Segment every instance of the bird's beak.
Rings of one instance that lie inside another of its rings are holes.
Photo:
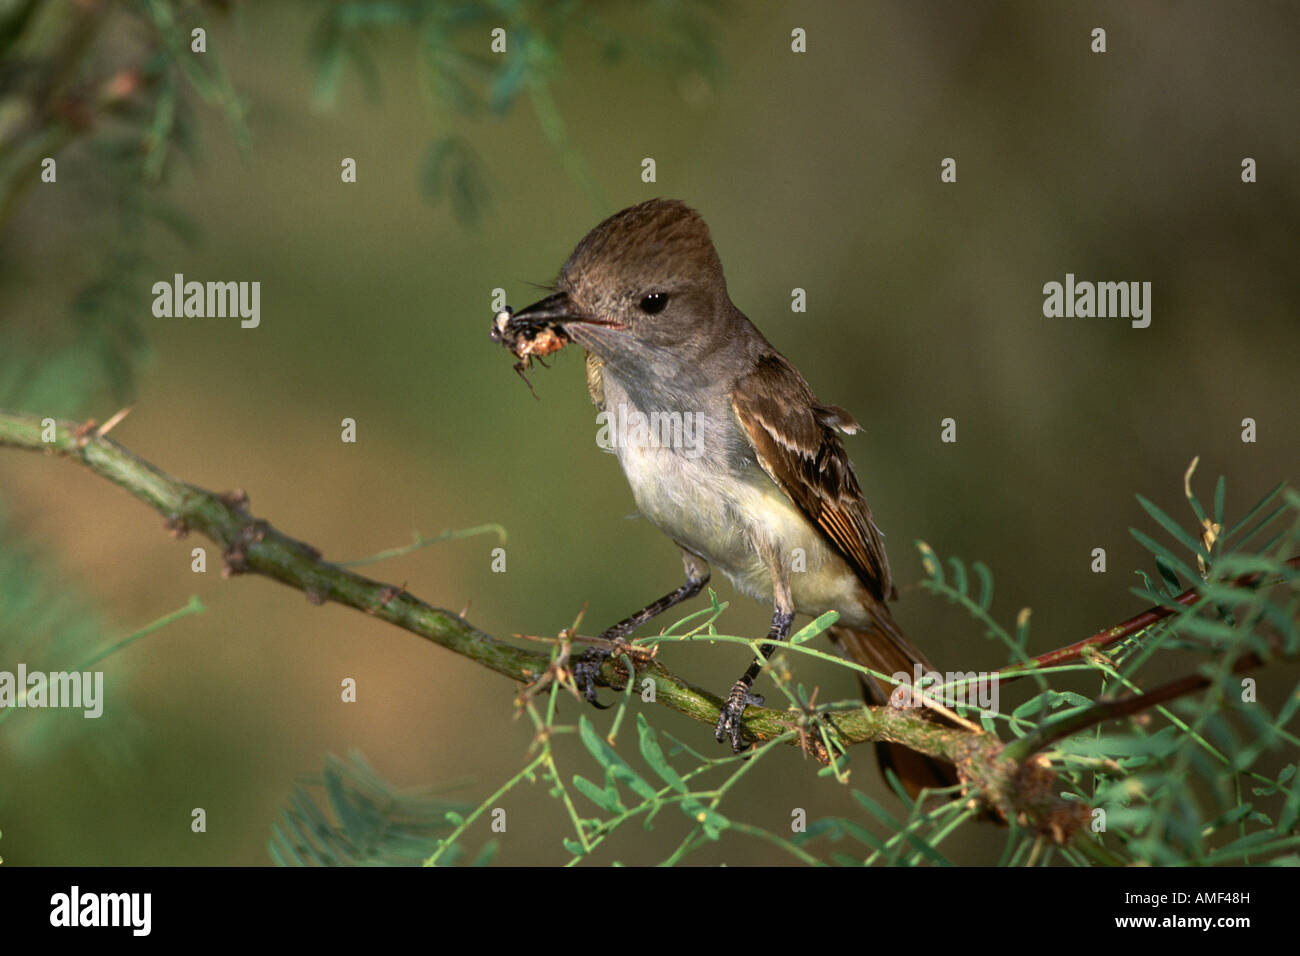
[[[554,326],[587,325],[601,326],[617,329],[626,328],[620,323],[585,313],[577,307],[565,292],[557,292],[513,314],[512,322],[539,326]]]

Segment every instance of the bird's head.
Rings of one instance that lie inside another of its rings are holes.
[[[560,326],[568,336],[615,367],[633,361],[644,364],[658,353],[671,353],[677,361],[687,361],[713,345],[732,309],[718,256],[705,223],[698,213],[679,200],[654,199],[623,210],[594,227],[579,243],[561,271],[553,294],[516,314],[516,320],[549,321]]]

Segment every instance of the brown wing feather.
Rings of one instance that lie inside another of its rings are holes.
[[[797,370],[779,354],[771,353],[760,358],[755,368],[735,385],[732,397],[733,410],[752,443],[759,464],[793,502],[819,527],[826,538],[847,561],[870,593],[880,602],[872,608],[873,626],[863,630],[834,626],[830,635],[852,658],[884,674],[910,673],[918,662],[926,670],[934,669],[897,626],[883,601],[894,596],[884,546],[835,428],[852,433],[858,426],[845,410],[819,403]],[[946,787],[960,780],[952,764],[919,754],[899,744],[883,742],[876,746],[881,768],[892,768],[913,797],[924,787]],[[867,702],[881,705],[888,700],[888,689],[864,674],[860,679]]]
[[[750,439],[761,467],[819,529],[853,568],[866,587],[879,601],[894,596],[889,569],[882,541],[835,427],[853,432],[857,425],[844,409],[819,403],[798,371],[778,353],[768,353],[758,360],[754,369],[736,383],[731,399],[735,414]]]

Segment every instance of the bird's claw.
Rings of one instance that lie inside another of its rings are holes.
[[[611,655],[610,650],[602,648],[589,648],[580,655],[573,667],[574,678],[586,701],[598,709],[607,709],[610,705],[601,704],[598,700],[596,686],[596,677],[604,663]]]
[[[609,658],[628,653],[631,646],[619,638],[610,638],[610,644],[606,647],[592,647],[583,652],[574,663],[573,670],[575,681],[585,700],[598,709],[608,709],[611,705],[600,703],[597,696],[597,677],[603,665]]]
[[[762,696],[751,693],[750,686],[745,680],[739,680],[733,686],[721,711],[715,730],[715,739],[720,742],[729,738],[734,753],[740,753],[748,747],[742,736],[741,718],[746,707],[750,705],[760,706],[765,702]]]

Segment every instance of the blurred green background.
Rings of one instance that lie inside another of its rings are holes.
[[[1127,589],[1151,562],[1127,531],[1147,524],[1134,492],[1185,518],[1181,476],[1198,454],[1202,495],[1225,473],[1230,517],[1296,471],[1300,277],[1296,266],[1298,90],[1294,5],[978,3],[598,4],[551,29],[573,5],[489,5],[455,37],[485,59],[493,25],[534,54],[547,84],[523,88],[500,109],[457,110],[414,29],[376,27],[366,40],[376,74],[344,68],[333,104],[322,106],[311,52],[329,5],[263,2],[212,18],[208,38],[247,107],[248,148],[217,108],[191,99],[194,158],[171,157],[157,194],[194,224],[192,241],[154,225],[131,232],[143,264],[123,300],[147,348],[115,343],[136,367],[132,384],[115,394],[99,366],[63,358],[86,330],[70,318],[76,290],[124,245],[111,214],[116,187],[92,133],[59,152],[59,183],[31,187],[0,234],[0,354],[49,357],[41,374],[0,378],[0,405],[34,414],[109,416],[128,399],[136,406],[112,437],[170,473],[210,489],[245,488],[255,513],[337,559],[357,558],[425,534],[497,521],[508,529],[507,573],[491,573],[492,536],[442,543],[367,570],[496,634],[554,634],[586,606],[585,633],[594,633],[680,582],[677,549],[634,511],[616,461],[598,450],[578,350],[533,373],[536,402],[487,335],[494,287],[517,308],[535,299],[586,231],[613,211],[655,195],[685,199],[709,221],[734,301],[803,372],[821,399],[848,407],[865,429],[847,442],[900,582],[899,621],[943,668],[992,669],[1004,658],[960,612],[921,592],[915,539],[994,569],[1000,620],[1032,606],[1034,652],[1076,640],[1143,608]],[[469,778],[454,797],[476,804],[523,764],[531,730],[513,717],[514,685],[402,631],[254,577],[222,580],[213,548],[205,576],[190,572],[191,539],[171,540],[145,506],[76,466],[10,450],[0,454],[1,545],[92,645],[129,632],[199,596],[207,607],[105,661],[108,711],[98,722],[26,710],[0,730],[0,855],[10,864],[266,864],[269,828],[299,774],[319,771],[324,753],[360,749],[385,778],[404,787]],[[766,761],[731,809],[737,817],[782,830],[796,806],[815,816],[855,813],[851,799],[794,750]],[[261,328],[242,331],[235,319],[153,319],[151,284],[180,272],[189,279],[261,281]],[[1043,284],[1066,276],[1153,283],[1152,326],[1141,331],[1120,320],[1043,318]],[[534,865],[561,860],[562,809],[537,786],[510,794],[498,862]],[[671,668],[721,693],[745,663],[735,646],[664,647]],[[681,838],[685,818],[625,830],[597,859],[653,863]],[[140,41],[131,15],[106,25],[91,64],[128,62]],[[785,862],[777,850],[731,835],[693,862]],[[51,648],[27,616],[0,612],[0,668],[20,640]],[[822,701],[856,694],[848,671],[799,665]],[[769,609],[739,597],[722,620],[727,633],[764,632]],[[1003,837],[986,827],[950,853],[961,862],[986,862]],[[709,729],[657,709],[655,723],[701,748],[714,746]],[[473,163],[435,183],[429,156],[447,141]],[[853,784],[889,801],[868,760],[859,759]],[[338,702],[343,677],[358,679],[358,703]],[[207,809],[208,833],[190,833],[191,808]],[[342,418],[357,419],[358,443],[339,442]],[[340,183],[341,158],[357,159],[358,182]],[[1107,549],[1109,573],[1089,572],[1094,547]],[[944,417],[957,419],[957,444],[938,441]],[[957,159],[958,182],[940,183],[942,158]],[[1259,183],[1241,182],[1242,158],[1257,159]],[[1095,26],[1107,29],[1108,53],[1089,51]],[[790,52],[792,28],[807,30],[807,54]],[[792,288],[807,289],[808,312],[791,313]],[[1241,442],[1244,417],[1258,422],[1258,443]],[[642,158],[656,159],[657,183],[641,182]],[[32,650],[29,667],[70,664]]]

